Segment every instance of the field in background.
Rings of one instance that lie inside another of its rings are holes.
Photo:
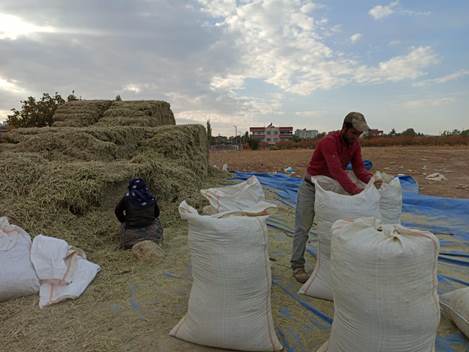
[[[372,161],[374,165],[373,171],[380,170],[390,174],[407,174],[413,176],[419,183],[421,192],[427,194],[463,198],[469,198],[469,146],[395,146],[391,147],[363,147],[363,157]],[[263,150],[253,151],[247,150],[239,152],[235,151],[210,151],[210,165],[222,168],[223,164],[227,164],[229,170],[252,171],[266,171],[270,172],[281,171],[291,166],[295,172],[294,176],[302,176],[312,154],[313,150],[309,149],[294,149],[292,150]],[[443,174],[448,180],[437,182],[425,180],[426,176],[437,172]],[[412,137],[415,138],[432,138],[430,137]],[[441,138],[453,138],[451,137],[437,137]],[[399,137],[388,137],[394,139]]]
[[[409,146],[413,145],[418,146],[469,146],[469,136],[456,135],[440,136],[412,136],[400,135],[398,136],[384,136],[364,138],[361,141],[362,146]],[[314,148],[321,138],[316,139],[309,139],[296,141],[290,140],[281,141],[275,144],[270,146],[266,143],[262,142],[259,145],[259,149],[283,150],[284,149],[309,149]],[[249,146],[246,144],[244,149],[249,149]]]

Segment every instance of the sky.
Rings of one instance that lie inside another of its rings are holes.
[[[350,111],[359,111],[365,115],[370,126],[387,132],[394,128],[399,132],[410,127],[427,134],[438,134],[445,130],[469,129],[469,1],[465,0],[323,1],[299,0],[88,0],[74,1],[52,0],[1,0],[0,5],[0,120],[4,120],[12,108],[19,108],[21,100],[29,96],[39,97],[45,92],[66,96],[73,91],[84,99],[112,99],[119,94],[124,100],[147,99],[164,100],[170,103],[178,124],[210,122],[214,135],[242,134],[252,126],[276,125],[327,131],[339,129],[344,116]]]

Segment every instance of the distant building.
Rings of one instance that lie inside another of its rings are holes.
[[[368,136],[373,137],[379,136],[383,136],[384,132],[382,130],[374,129],[370,129],[368,132]]]
[[[217,145],[220,144],[228,144],[230,143],[228,137],[224,136],[212,136],[211,139],[211,144]]]
[[[265,142],[269,144],[275,144],[282,140],[287,140],[293,138],[293,127],[276,127],[272,123],[265,127],[250,127],[250,133],[252,138]]]
[[[319,133],[319,131],[317,130],[297,129],[295,132],[295,136],[301,139],[313,139],[317,137]]]

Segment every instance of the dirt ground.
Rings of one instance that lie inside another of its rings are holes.
[[[28,352],[57,351],[71,352],[78,351],[121,352],[142,351],[182,352],[193,351],[206,352],[224,351],[192,344],[171,337],[167,334],[185,314],[192,283],[189,248],[187,242],[187,223],[180,221],[165,229],[165,257],[156,262],[139,262],[128,252],[120,251],[112,247],[106,248],[105,254],[91,251],[88,258],[93,261],[105,257],[106,261],[96,261],[102,269],[98,276],[79,299],[65,302],[40,310],[37,295],[17,299],[0,303],[0,351]],[[296,293],[300,287],[291,277],[289,265],[289,253],[291,246],[291,238],[286,232],[269,227],[269,253],[272,266],[273,281],[272,294],[272,312],[277,333],[285,346],[285,351],[314,351],[328,339],[330,326],[310,311],[314,308],[332,317],[334,311],[331,303],[305,296],[299,297]],[[364,157],[373,161],[375,168],[391,173],[408,173],[419,181],[422,193],[456,197],[469,198],[469,190],[457,186],[469,184],[469,148],[458,147],[448,148],[364,148]],[[218,152],[210,154],[211,165],[221,167],[226,162],[230,169],[256,171],[280,171],[291,165],[300,177],[311,154],[312,150],[292,150],[288,151],[264,151]],[[276,216],[291,227],[294,219],[293,210],[279,204],[279,212]],[[440,172],[449,179],[438,183],[425,181],[425,174]],[[442,319],[439,334],[454,334],[456,328],[446,319]],[[467,280],[467,270],[453,271],[450,274],[461,280]],[[207,186],[211,187],[226,184],[226,180],[221,178],[212,180]],[[307,269],[311,270],[315,263],[314,258],[307,255]],[[170,212],[163,212],[162,217],[178,217],[175,209]],[[453,349],[462,352],[468,345]]]
[[[462,198],[469,198],[469,146],[447,147],[410,146],[408,147],[369,147],[362,150],[363,158],[371,160],[374,166],[372,171],[383,171],[389,174],[405,174],[413,176],[419,184],[421,193],[433,195]],[[312,154],[313,150],[305,149],[298,150],[283,150],[271,151],[267,150],[253,151],[216,151],[210,153],[210,164],[222,168],[226,162],[229,170],[268,172],[281,171],[288,167],[293,167],[296,176],[302,176]],[[424,178],[433,173],[441,173],[448,179],[443,181],[429,181]]]

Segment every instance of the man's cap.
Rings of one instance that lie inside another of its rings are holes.
[[[357,130],[361,132],[366,132],[370,129],[368,125],[363,114],[358,112],[349,112],[344,119],[344,123],[349,123]]]

